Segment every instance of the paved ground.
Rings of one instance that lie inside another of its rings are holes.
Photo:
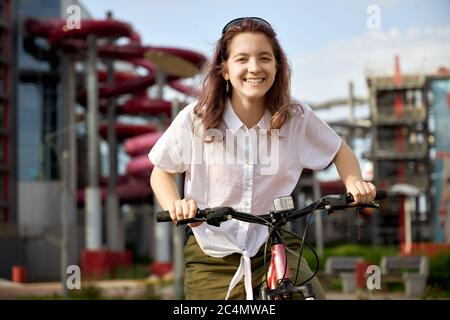
[[[327,291],[327,299],[332,300],[419,300],[419,298],[415,298],[407,297],[404,293],[400,292],[386,292],[370,293],[367,291],[362,291],[354,293],[345,293],[333,291]]]
[[[100,289],[101,296],[106,298],[129,299],[156,299],[154,298],[170,299],[173,295],[171,286],[163,285],[150,279],[148,280],[108,280],[100,281],[82,282],[81,289],[95,288]],[[63,293],[61,282],[29,283],[15,283],[0,279],[0,299],[26,299],[42,297],[61,296]],[[76,295],[79,295],[81,291],[75,290],[70,291]],[[84,294],[93,294],[91,289],[90,293]]]
[[[129,299],[153,299],[151,298],[173,299],[174,295],[172,286],[164,285],[159,281],[155,279],[147,279],[145,280],[113,280],[86,282],[82,282],[82,288],[92,287],[93,286],[101,290],[101,295],[106,298]],[[32,283],[15,283],[0,279],[0,299],[15,299],[39,297],[50,297],[55,295],[62,296],[62,285],[58,282]],[[401,292],[388,293],[384,292],[370,293],[366,291],[361,291],[354,293],[345,293],[334,291],[327,291],[327,298],[331,300],[406,300],[414,299],[406,296]]]

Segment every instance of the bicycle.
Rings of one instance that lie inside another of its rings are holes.
[[[269,236],[266,242],[264,258],[264,265],[267,270],[266,256],[267,244],[271,240],[271,258],[269,267],[266,273],[266,286],[261,286],[258,297],[262,300],[285,300],[292,299],[294,293],[300,293],[304,300],[314,300],[315,297],[312,286],[309,282],[317,273],[319,269],[319,259],[312,246],[305,241],[306,232],[313,212],[320,210],[325,210],[330,214],[336,211],[351,208],[361,209],[366,208],[379,208],[378,202],[354,204],[353,196],[349,193],[344,194],[328,195],[301,209],[295,210],[292,197],[288,196],[273,199],[274,209],[264,215],[254,215],[237,211],[230,207],[221,207],[198,209],[196,217],[177,221],[177,226],[195,222],[205,222],[218,228],[221,223],[230,219],[235,219],[246,222],[262,224],[269,227]],[[298,256],[297,273],[294,283],[290,278],[286,252],[287,248],[283,240],[282,231],[290,233],[302,241]],[[316,269],[310,277],[297,286],[293,284],[297,282],[298,272],[304,243],[310,247],[316,258]],[[309,215],[309,217],[302,238],[290,231],[280,228],[288,222]],[[171,222],[169,211],[161,211],[156,214],[156,222]],[[387,195],[385,190],[378,190],[376,195],[375,200],[385,199]]]

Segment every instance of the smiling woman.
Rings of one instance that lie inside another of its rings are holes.
[[[201,95],[198,101],[185,107],[149,153],[150,160],[155,165],[150,180],[154,192],[163,209],[169,211],[172,221],[195,217],[198,208],[202,209],[218,206],[231,207],[239,211],[255,214],[263,214],[273,210],[272,199],[291,194],[297,184],[303,169],[321,170],[334,161],[347,190],[352,193],[357,201],[371,202],[375,195],[375,186],[362,180],[359,165],[352,151],[329,126],[325,123],[305,104],[292,99],[290,89],[290,69],[285,55],[270,24],[260,18],[237,18],[225,26],[206,71]],[[265,284],[264,258],[271,259],[264,254],[264,244],[268,238],[267,227],[256,224],[250,224],[231,219],[218,226],[200,223],[190,224],[189,237],[184,249],[185,275],[185,298],[190,299],[253,299],[253,292]],[[305,282],[311,283],[318,299],[326,298],[323,290],[304,259],[298,268],[296,255],[288,256],[289,267],[293,275],[299,268],[299,276],[295,285]],[[276,165],[268,171],[260,158],[252,162],[252,155],[269,136],[275,139],[268,142],[270,153],[266,158]],[[181,200],[172,175],[177,172],[185,172],[185,198]],[[243,161],[219,164],[211,160],[224,154],[232,156],[242,154]],[[284,238],[291,249],[301,247],[300,242],[288,235]],[[221,134],[208,136],[209,131]],[[181,158],[184,153],[193,157]],[[206,161],[198,162],[198,155]],[[190,147],[191,152],[183,152]]]
[[[265,110],[265,104],[264,97],[274,83],[276,71],[276,61],[272,47],[268,37],[263,33],[245,32],[239,34],[234,37],[229,46],[229,57],[223,67],[222,71],[222,75],[225,81],[230,81],[232,86],[231,102],[237,115],[249,129],[258,123]]]

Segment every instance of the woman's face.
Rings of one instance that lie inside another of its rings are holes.
[[[233,89],[232,92],[233,98],[238,98],[253,101],[260,101],[273,85],[275,79],[276,69],[276,61],[272,46],[267,36],[263,33],[251,32],[244,32],[236,35],[231,41],[229,45],[229,56],[226,62],[222,73],[225,80],[230,80]]]

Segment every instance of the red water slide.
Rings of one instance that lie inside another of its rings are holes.
[[[143,46],[139,36],[128,23],[115,20],[81,20],[81,29],[68,29],[64,20],[56,20],[48,19],[43,21],[30,18],[25,21],[25,28],[28,38],[32,41],[27,43],[36,56],[45,57],[46,52],[33,42],[36,38],[43,38],[47,39],[51,47],[78,59],[85,59],[88,35],[94,35],[98,38],[107,39],[124,37],[129,39],[129,43],[123,45],[107,44],[103,43],[97,47],[98,58],[110,58],[127,62],[137,67],[141,67],[147,70],[147,75],[141,76],[132,72],[115,72],[114,76],[115,84],[111,85],[106,85],[106,72],[98,69],[99,89],[98,93],[99,101],[99,111],[105,113],[107,109],[108,98],[121,96],[127,94],[132,96],[126,101],[116,106],[116,114],[142,115],[146,117],[164,114],[171,117],[172,102],[161,99],[150,98],[147,93],[147,89],[155,84],[157,68],[163,70],[167,76],[167,84],[176,90],[190,96],[198,96],[198,89],[183,84],[181,80],[194,75],[207,60],[204,56],[194,51],[176,48],[148,46]],[[154,125],[136,125],[117,123],[116,128],[118,141],[124,144],[125,150],[131,158],[126,168],[127,176],[119,177],[117,189],[119,199],[123,202],[147,201],[151,192],[148,182],[148,177],[153,166],[146,155],[161,135]],[[76,98],[81,105],[86,106],[86,92],[80,90]],[[78,200],[80,204],[84,202],[84,190],[80,190],[78,194]],[[102,125],[99,132],[104,139],[106,136],[106,125]],[[106,198],[106,186],[103,177],[102,190],[102,199]]]

